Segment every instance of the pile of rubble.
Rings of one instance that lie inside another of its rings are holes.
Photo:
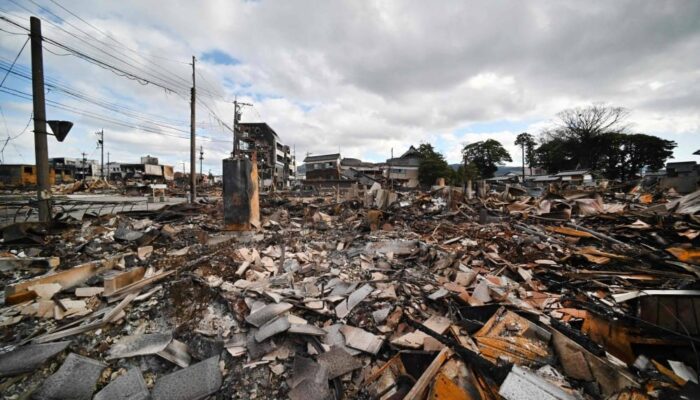
[[[0,316],[0,391],[5,398],[138,399],[262,398],[319,399],[363,398],[382,399],[605,399],[698,398],[700,327],[700,249],[700,192],[672,200],[636,194],[619,195],[578,192],[534,198],[516,187],[481,198],[468,199],[457,188],[402,194],[373,187],[364,197],[344,200],[273,195],[263,197],[260,229],[246,235],[222,231],[222,204],[175,205],[156,211],[142,211],[55,224],[50,231],[38,224],[18,224],[4,228],[0,269],[5,290]]]

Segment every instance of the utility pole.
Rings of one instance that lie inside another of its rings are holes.
[[[196,199],[196,150],[195,127],[196,92],[195,71],[195,63],[196,61],[195,56],[192,56],[192,81],[193,85],[191,89],[191,123],[190,160],[190,202],[194,203]]]
[[[87,153],[83,152],[81,153],[82,157],[82,169],[81,167],[82,175],[82,180],[85,180],[86,172],[85,173],[86,167],[86,157]]]
[[[523,185],[525,182],[525,156],[524,151],[525,145],[523,144],[525,143],[521,144],[522,166],[522,173]]]
[[[47,134],[46,127],[46,118],[44,86],[42,36],[41,27],[41,21],[35,17],[30,17],[31,56],[32,66],[33,119],[34,123],[35,159],[37,171],[37,194],[39,217],[39,221],[45,223],[51,223],[51,211],[49,203],[50,197],[50,191]]]
[[[232,156],[238,157],[240,154],[240,145],[238,136],[237,125],[240,120],[241,116],[241,110],[243,106],[253,106],[249,103],[238,102],[237,99],[234,99],[234,107],[233,130],[233,139],[234,143],[233,152]]]
[[[203,149],[201,145],[200,146],[200,159],[199,157],[200,163],[200,175],[202,178],[203,181],[203,171],[202,167],[203,157]]]
[[[107,176],[107,181],[109,181],[110,175],[110,170],[109,172],[110,164],[110,154],[108,151],[107,156],[107,169],[108,167]]]
[[[392,171],[393,151],[393,146],[391,149],[391,153],[388,165],[388,177],[390,184],[390,190],[393,190],[393,180],[391,176],[392,175]]]
[[[463,186],[463,194],[466,198],[467,194],[467,159],[465,155],[463,153],[463,174],[462,178],[464,179]]]
[[[101,149],[101,166],[100,177],[103,181],[104,179],[104,131],[103,128],[100,132],[96,132],[97,135],[100,135],[100,139],[98,141],[98,145]]]

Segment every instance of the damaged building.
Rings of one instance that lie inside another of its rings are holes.
[[[387,180],[392,182],[396,186],[400,186],[408,188],[413,188],[417,187],[419,183],[418,178],[418,173],[420,162],[420,154],[414,146],[410,146],[409,149],[400,156],[395,158],[386,159],[386,166],[384,172],[384,176]]]
[[[282,143],[278,135],[268,124],[263,122],[257,123],[245,122],[247,123],[238,123],[237,128],[240,133],[239,138],[241,145],[241,151],[249,156],[255,150],[258,166],[258,172],[261,183],[261,187],[266,188],[286,189],[290,187],[296,173],[296,165],[294,157],[289,146]]]
[[[8,187],[14,187],[35,186],[37,183],[37,173],[35,165],[25,164],[0,164],[0,185]],[[54,185],[56,178],[56,174],[54,169],[50,167],[49,174],[49,182]]]

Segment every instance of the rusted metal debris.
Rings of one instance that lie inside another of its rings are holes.
[[[49,229],[32,223],[5,228],[0,246],[0,278],[5,288],[0,320],[0,391],[9,396],[109,398],[233,398],[522,399],[598,399],[697,398],[700,337],[700,193],[674,198],[671,194],[645,193],[637,187],[625,192],[583,190],[549,191],[537,199],[518,187],[480,192],[482,197],[462,196],[461,189],[442,186],[428,192],[394,192],[377,186],[363,190],[355,185],[347,194],[310,197],[285,192],[260,195],[258,216],[247,196],[243,213],[233,222],[230,205],[220,197],[158,209],[82,216],[80,222],[66,218]],[[247,189],[253,189],[252,170],[243,170]]]

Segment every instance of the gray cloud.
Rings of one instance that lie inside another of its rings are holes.
[[[635,129],[700,145],[700,115],[697,106],[700,96],[700,27],[697,23],[700,4],[693,1],[656,2],[650,1],[587,2],[423,1],[338,2],[292,1],[231,2],[225,1],[163,3],[138,1],[96,3],[79,0],[65,6],[139,53],[183,61],[176,63],[149,56],[138,67],[159,75],[164,68],[188,81],[190,56],[220,50],[241,62],[233,66],[203,62],[198,65],[206,80],[198,79],[203,90],[221,94],[221,99],[204,99],[225,121],[231,121],[231,99],[236,95],[256,104],[255,110],[245,110],[244,120],[265,120],[301,154],[341,151],[349,156],[377,155],[431,138],[451,158],[457,157],[460,144],[490,136],[508,142],[517,130],[536,129],[563,108],[601,101],[630,108]],[[150,114],[186,121],[189,113],[186,99],[149,86],[142,86],[73,58],[48,55],[47,70],[71,85],[91,94],[109,97]],[[112,142],[119,157],[135,157],[142,152],[161,153],[172,164],[187,158],[187,141],[111,126],[119,137]],[[229,137],[208,114],[206,107],[197,107],[204,135],[223,140]],[[80,118],[80,131],[65,151],[77,150],[102,123]],[[202,142],[210,158],[205,168],[217,169],[229,146],[219,142]],[[21,43],[19,38],[0,35],[0,56],[11,59]],[[17,130],[27,116],[3,103],[11,129]],[[84,30],[91,29],[45,1],[40,2]],[[77,45],[86,46],[48,26],[46,31]],[[16,143],[31,155],[31,134]],[[491,130],[479,132],[469,128],[474,123],[494,125]],[[2,6],[25,18],[27,13],[8,5]],[[503,121],[520,127],[503,130]],[[679,148],[679,158],[691,153]]]

